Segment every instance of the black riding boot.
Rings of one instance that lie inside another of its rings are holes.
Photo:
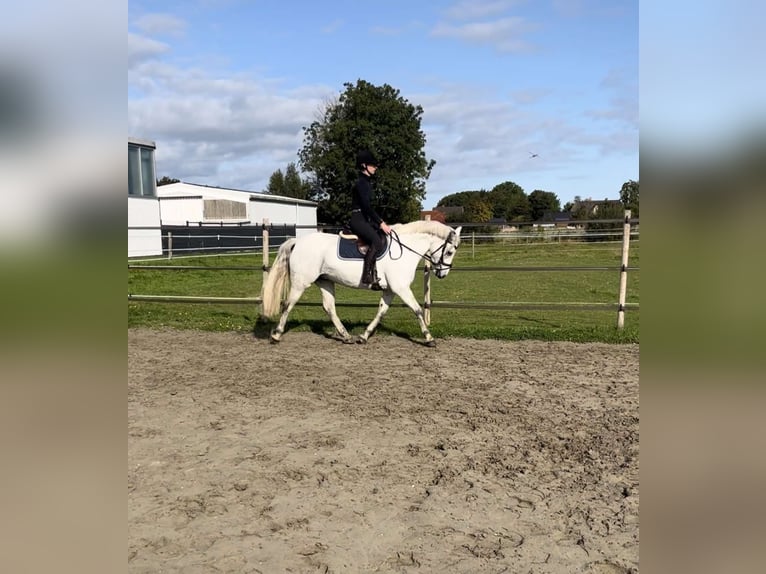
[[[376,250],[374,245],[370,245],[364,257],[364,266],[362,278],[362,283],[374,286],[377,285],[378,279],[375,269],[376,257]]]

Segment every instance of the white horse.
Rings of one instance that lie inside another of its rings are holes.
[[[272,318],[282,311],[278,324],[271,334],[271,341],[277,343],[283,334],[289,314],[307,288],[314,282],[321,290],[324,309],[330,318],[339,337],[345,342],[354,341],[338,317],[335,306],[335,283],[354,288],[370,289],[360,282],[363,264],[362,259],[348,260],[339,258],[338,249],[339,235],[315,233],[296,239],[290,239],[281,245],[263,288],[262,307],[264,317]],[[447,276],[460,241],[461,226],[455,229],[436,221],[417,221],[409,223],[393,225],[389,249],[377,263],[377,270],[382,291],[377,314],[356,341],[365,344],[389,308],[396,294],[415,313],[427,346],[436,345],[424,319],[422,310],[410,288],[420,258],[430,262],[434,273],[440,279]]]

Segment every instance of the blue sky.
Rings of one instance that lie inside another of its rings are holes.
[[[412,104],[422,106],[427,156],[437,163],[427,183],[424,209],[432,208],[444,195],[471,189],[489,189],[505,181],[515,181],[529,194],[536,189],[555,192],[563,204],[575,197],[618,198],[623,182],[638,178],[638,2],[587,0],[526,1],[522,0],[410,1],[393,0],[377,3],[353,1],[264,1],[214,0],[131,2],[128,7],[128,101],[129,135],[157,141],[157,173],[192,182],[259,191],[266,187],[270,174],[296,160],[303,143],[302,128],[317,119],[320,108],[344,91],[344,84],[363,79],[376,85],[389,84]]]

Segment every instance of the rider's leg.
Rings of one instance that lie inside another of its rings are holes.
[[[369,246],[364,258],[364,263],[362,279],[362,283],[367,284],[371,284],[375,283],[377,279],[375,271],[375,261],[377,253],[375,243]]]

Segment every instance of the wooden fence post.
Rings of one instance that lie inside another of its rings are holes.
[[[170,259],[172,258],[172,232],[168,230],[168,253],[167,258]]]
[[[263,226],[262,235],[262,281],[261,298],[263,295],[263,287],[267,280],[269,272],[269,232],[268,227],[270,223],[268,218],[264,218],[262,222]]]
[[[424,267],[424,319],[426,326],[430,325],[431,311],[431,291],[430,272],[431,266],[429,262],[425,260]],[[430,214],[425,214],[425,220],[428,221],[432,220]]]
[[[630,232],[630,224],[631,210],[626,210],[624,217],[622,255],[619,290],[618,313],[617,327],[620,331],[624,328],[625,314],[625,308],[627,285],[627,273],[629,254]]]

